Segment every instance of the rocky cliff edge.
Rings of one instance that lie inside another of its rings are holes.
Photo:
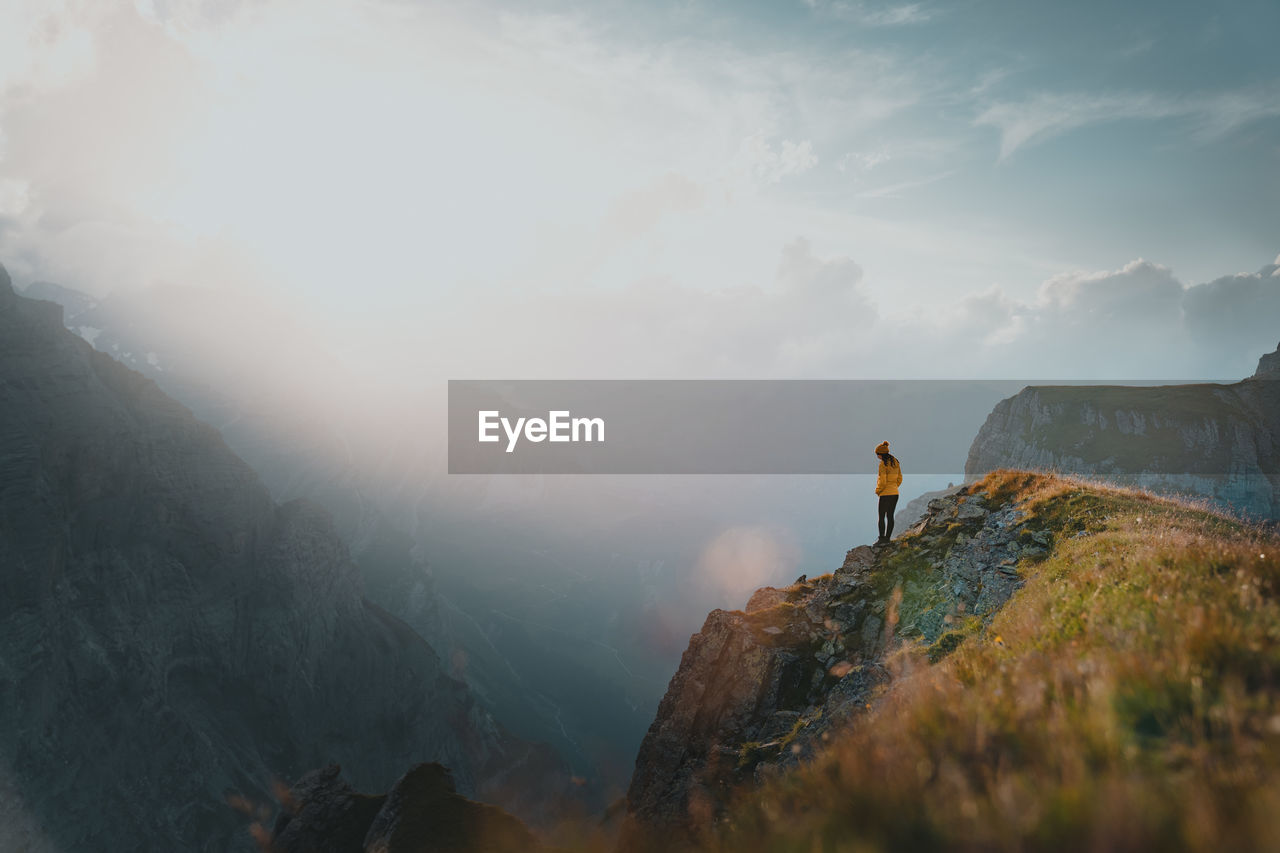
[[[715,823],[738,785],[757,782],[815,754],[836,727],[865,711],[893,678],[893,653],[905,642],[924,646],[932,662],[945,657],[998,610],[1021,585],[1023,568],[1049,553],[1053,533],[1030,525],[1017,504],[980,484],[972,484],[930,502],[925,516],[890,546],[853,548],[836,572],[781,588],[763,588],[752,595],[744,610],[711,612],[701,631],[694,635],[640,749],[627,799],[628,814],[620,848],[630,851],[697,846],[704,830]]]

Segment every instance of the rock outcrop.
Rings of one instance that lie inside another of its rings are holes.
[[[337,760],[361,786],[385,788],[413,761],[440,761],[452,767],[463,791],[491,796],[528,794],[518,774],[555,767],[548,755],[501,730],[461,683],[449,677],[431,647],[394,617],[362,598],[361,578],[325,512],[302,501],[277,506],[252,470],[226,447],[219,435],[156,387],[64,329],[60,306],[17,296],[0,267],[0,687],[0,790],[14,793],[0,801],[0,849],[84,850],[228,850],[248,846],[244,821],[225,804],[229,795],[265,802],[272,778],[296,778],[311,768]],[[19,825],[24,836],[16,840],[4,834]]]
[[[1146,387],[1120,386],[1032,386],[998,403],[972,443],[964,470],[970,481],[998,468],[1036,469],[1100,477],[1123,485],[1137,485],[1159,492],[1202,496],[1231,511],[1259,519],[1280,520],[1280,370],[1280,349],[1262,357],[1255,375],[1236,384],[1199,384]]]
[[[947,488],[925,492],[909,501],[895,513],[895,536],[899,536],[923,518],[927,512],[929,504],[934,500],[952,495],[961,487],[949,483]]]
[[[929,503],[926,515],[891,545],[852,549],[835,573],[780,589],[767,588],[754,593],[745,611],[714,610],[689,645],[641,747],[627,799],[628,815],[621,846],[625,850],[666,850],[696,846],[701,832],[717,820],[735,787],[756,782],[814,754],[831,728],[854,720],[892,679],[890,655],[903,640],[924,643],[932,660],[942,659],[963,640],[965,628],[997,611],[1020,585],[1019,562],[1044,558],[1052,544],[1050,533],[1029,528],[1021,512],[967,486]]]
[[[437,763],[422,763],[411,768],[385,795],[358,794],[341,775],[341,768],[335,764],[305,775],[285,796],[284,808],[269,839],[271,853],[536,853],[544,848],[519,820],[493,806],[473,801],[458,794],[448,770]]]
[[[1278,345],[1276,351],[1266,354],[1260,357],[1258,366],[1253,377],[1256,379],[1280,379],[1280,345]]]

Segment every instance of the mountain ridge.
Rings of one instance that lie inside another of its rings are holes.
[[[461,788],[528,810],[557,797],[558,761],[500,729],[419,636],[363,597],[360,574],[324,511],[302,500],[276,505],[256,474],[226,447],[219,434],[150,382],[64,329],[59,305],[18,296],[0,266],[0,562],[7,592],[0,604],[0,781],[22,795],[0,806],[0,847],[67,850],[97,849],[128,836],[136,849],[247,850],[245,824],[223,801],[229,795],[267,802],[272,777],[290,778],[336,759],[364,786],[389,786],[413,757],[450,764]],[[529,785],[528,774],[542,776],[541,789]]]
[[[1280,381],[1280,347],[1261,357],[1254,375],[1227,386],[1209,383],[1147,387],[1121,386],[1030,386],[997,404],[972,442],[965,465],[965,479],[971,481],[999,468],[1023,468],[1099,477],[1168,494],[1204,495],[1224,509],[1256,518],[1280,522]]]

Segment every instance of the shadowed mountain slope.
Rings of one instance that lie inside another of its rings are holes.
[[[411,762],[438,761],[452,767],[462,791],[526,806],[555,792],[554,780],[531,795],[520,774],[556,769],[543,750],[521,743],[497,727],[461,683],[449,677],[431,647],[399,621],[363,598],[358,572],[325,513],[302,501],[277,506],[252,470],[227,449],[219,435],[156,387],[64,329],[59,306],[17,296],[0,267],[0,651],[0,790],[0,848],[68,851],[112,849],[123,839],[135,850],[231,850],[249,843],[243,820],[225,804],[229,794],[265,801],[272,777],[295,778],[312,767],[340,761],[359,786],[386,788]]]

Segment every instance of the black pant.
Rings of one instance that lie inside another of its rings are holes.
[[[897,494],[880,496],[878,506],[878,530],[881,538],[891,538],[894,526],[894,513],[899,496]]]

